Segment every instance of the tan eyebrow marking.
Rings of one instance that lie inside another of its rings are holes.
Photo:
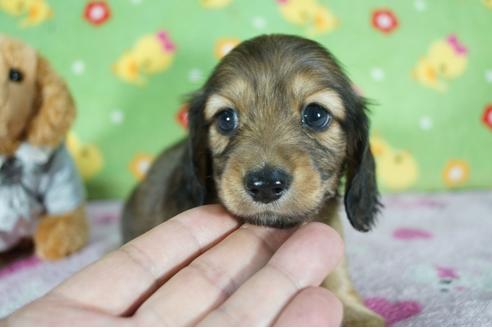
[[[319,80],[315,74],[300,74],[295,77],[292,83],[292,89],[295,96],[299,99],[303,99],[303,106],[314,102],[324,106],[333,114],[336,119],[340,120],[344,120],[346,116],[346,110],[344,107],[343,102],[338,93],[332,89],[324,88],[319,82]]]
[[[313,102],[322,105],[328,109],[336,119],[340,120],[344,120],[346,116],[345,107],[344,109],[343,103],[339,95],[335,91],[326,89],[317,92],[307,97],[305,101],[305,105]]]
[[[208,100],[205,106],[205,110],[204,111],[205,115],[205,119],[208,121],[212,119],[214,115],[222,109],[228,107],[234,108],[234,106],[232,102],[228,99],[220,95],[216,94],[213,94]]]
[[[306,95],[320,90],[320,85],[316,81],[316,77],[305,73],[303,74],[299,74],[295,76],[292,82],[292,89],[295,96],[303,97]]]

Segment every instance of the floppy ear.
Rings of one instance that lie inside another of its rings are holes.
[[[194,201],[196,206],[204,204],[213,196],[213,177],[210,153],[208,149],[208,139],[207,135],[208,127],[204,115],[204,109],[206,102],[206,93],[199,91],[191,96],[189,103],[188,119],[189,125],[189,134],[184,163],[185,163],[184,171],[185,179],[187,183],[188,192]]]
[[[34,116],[29,126],[27,133],[27,139],[32,145],[55,147],[62,142],[72,123],[75,117],[75,106],[72,98],[65,83],[53,70],[45,58],[39,56],[37,65],[36,76],[36,93],[34,103]]]
[[[375,167],[375,162],[369,145],[368,124],[368,120],[365,111],[365,101],[359,98],[356,102],[356,107],[351,116],[350,121],[353,125],[349,130],[347,134],[349,139],[348,150],[348,158],[346,170],[346,187],[344,200],[346,213],[353,227],[360,231],[369,231],[374,223],[377,214],[381,206],[377,185]]]

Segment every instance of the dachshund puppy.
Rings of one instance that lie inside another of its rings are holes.
[[[331,54],[318,43],[295,36],[281,35],[265,35],[243,42],[223,58],[203,87],[191,97],[189,112],[190,136],[162,153],[149,171],[146,178],[133,192],[125,207],[122,226],[125,241],[130,240],[184,210],[206,203],[221,203],[233,214],[245,222],[281,228],[294,226],[309,220],[325,222],[342,234],[342,227],[338,214],[340,179],[345,176],[344,202],[347,215],[353,227],[361,231],[369,231],[380,207],[375,175],[375,165],[368,141],[368,119],[366,115],[366,102],[354,92],[350,81]],[[342,263],[322,284],[333,291],[344,304],[344,325],[384,325],[383,319],[363,306],[348,277],[346,265]]]

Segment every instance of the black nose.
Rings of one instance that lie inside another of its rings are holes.
[[[259,170],[246,173],[244,181],[245,189],[256,202],[269,203],[279,199],[289,188],[291,180],[291,176],[281,169],[280,169],[267,166]]]

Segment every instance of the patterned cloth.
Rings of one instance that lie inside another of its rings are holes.
[[[347,229],[346,241],[351,271],[358,289],[365,298],[367,305],[383,315],[390,324],[406,326],[492,326],[492,249],[490,245],[492,226],[492,192],[475,192],[463,193],[403,195],[385,197],[384,202],[386,207],[374,232],[363,234]]]
[[[440,190],[459,187],[474,188],[492,187],[492,42],[492,0],[385,0],[371,1],[349,0],[87,0],[76,1],[45,0],[0,0],[0,31],[24,40],[41,51],[68,83],[78,106],[79,115],[68,145],[87,183],[91,199],[124,197],[137,180],[142,178],[156,154],[186,134],[186,106],[183,102],[184,96],[200,88],[218,60],[241,41],[263,33],[286,33],[312,38],[330,49],[344,65],[359,92],[371,99],[372,143],[376,157],[380,186],[386,190]]]
[[[80,206],[84,199],[85,193],[82,181],[73,161],[64,144],[54,150],[46,148],[35,147],[27,143],[23,143],[19,147],[14,156],[7,158],[0,154],[0,251],[6,250],[24,236],[32,235],[35,229],[38,216],[44,213],[53,214],[62,214],[73,210]]]
[[[385,209],[375,230],[367,234],[356,232],[346,224],[346,245],[351,272],[355,285],[364,298],[367,305],[385,317],[389,325],[406,326],[492,326],[492,250],[490,246],[490,232],[492,228],[492,191],[443,194],[428,194],[388,196],[384,198]],[[119,244],[118,232],[120,203],[116,202],[91,203],[88,209],[93,234],[89,246],[79,253],[58,262],[44,263],[32,256],[0,269],[0,318],[26,303],[42,295],[83,266],[97,259]]]

